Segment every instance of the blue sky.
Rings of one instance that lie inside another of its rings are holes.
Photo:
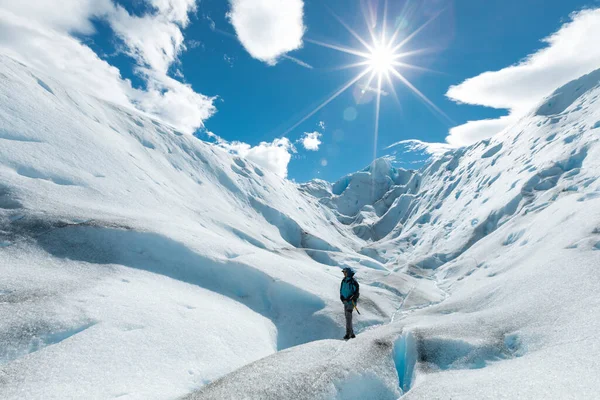
[[[224,101],[217,105],[219,111],[205,123],[207,128],[229,140],[239,140],[252,144],[269,140],[281,134],[310,111],[311,107],[353,76],[360,69],[337,71],[332,68],[354,62],[356,57],[308,43],[291,55],[315,67],[309,70],[285,59],[273,68],[252,58],[234,37],[211,31],[202,16],[211,18],[218,29],[234,35],[234,31],[225,16],[229,5],[219,0],[206,0],[201,3],[198,22],[191,25],[185,36],[202,42],[204,46],[186,52],[181,58],[186,79],[202,93],[220,96]],[[454,2],[440,1],[418,8],[406,27],[409,32],[424,23],[432,12],[447,9],[409,44],[409,48],[431,47],[433,53],[410,60],[415,64],[441,72],[437,73],[403,71],[413,84],[441,108],[457,125],[469,120],[500,116],[507,112],[483,107],[461,106],[447,99],[445,94],[449,86],[485,71],[498,69],[514,63],[541,47],[540,39],[557,30],[571,12],[588,5],[590,1],[533,1],[509,0],[484,2],[472,0]],[[322,145],[318,152],[299,151],[289,164],[289,177],[302,181],[318,177],[331,181],[366,166],[373,159],[375,113],[373,102],[357,106],[351,89],[287,135],[293,140],[305,132],[322,131]],[[384,148],[400,140],[414,138],[434,142],[444,141],[451,123],[437,116],[404,86],[395,81],[400,105],[390,96],[383,97],[377,156],[389,154]],[[305,4],[306,37],[361,48],[359,44],[330,13],[324,3],[361,34],[367,37],[367,29],[358,1],[310,1]],[[350,107],[358,109],[357,118],[352,122],[344,120],[344,110]],[[389,8],[389,22],[401,15],[403,5]],[[321,131],[317,124],[324,120],[326,129]],[[230,63],[224,59],[225,54],[234,60]],[[209,80],[203,79],[206,74],[214,77]],[[323,159],[327,160],[327,166],[320,165]],[[409,153],[402,158],[414,159]]]
[[[365,15],[378,23],[374,30],[380,32],[385,0],[291,0],[282,6],[275,0],[126,0],[68,0],[34,13],[30,10],[41,5],[32,0],[30,7],[6,3],[15,18],[11,23],[19,27],[19,16],[36,20],[41,27],[47,27],[79,42],[61,46],[61,54],[71,45],[74,57],[81,57],[81,47],[94,52],[78,64],[88,62],[95,76],[110,75],[128,100],[109,98],[113,101],[127,101],[204,140],[217,141],[221,146],[268,165],[273,164],[280,172],[298,181],[320,178],[332,181],[366,166],[374,158],[395,153],[398,166],[417,167],[413,162],[424,157],[421,153],[400,151],[401,147],[386,148],[401,140],[414,139],[437,144],[465,145],[495,134],[560,85],[600,66],[600,57],[590,33],[600,22],[598,13],[571,14],[581,10],[600,6],[596,0],[513,0],[493,1],[465,0],[388,1],[387,27],[400,24],[399,39],[407,36],[429,21],[428,25],[405,46],[402,51],[428,50],[401,60],[434,72],[401,68],[397,70],[444,113],[445,117],[434,111],[397,79],[392,79],[398,102],[387,85],[381,98],[378,137],[375,143],[375,92],[365,94],[360,100],[361,80],[301,124],[294,126],[364,67],[340,70],[340,66],[356,62],[358,57],[315,44],[314,40],[364,51],[359,41],[336,19],[336,15],[365,39],[369,38]],[[298,140],[312,131],[320,133],[318,151],[307,150]],[[24,59],[47,67],[55,61],[50,48],[47,55],[23,54]],[[270,54],[265,58],[256,55],[260,51]],[[436,146],[425,146],[425,150],[434,151]],[[564,49],[572,46],[575,56]],[[591,50],[590,57],[579,56]],[[304,66],[287,57],[303,61]]]

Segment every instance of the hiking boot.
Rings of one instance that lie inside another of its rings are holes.
[[[356,337],[354,333],[353,332],[350,336],[350,338],[355,338]]]
[[[351,334],[347,334],[342,338],[345,340],[349,340],[351,336],[349,335]]]

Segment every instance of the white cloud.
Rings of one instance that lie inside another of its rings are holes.
[[[48,26],[59,32],[76,32],[85,34],[89,34],[95,32],[93,26],[90,20],[91,17],[100,17],[111,11],[114,7],[111,0],[63,0],[59,1],[43,0],[0,0],[0,9],[17,16],[22,16],[27,18],[30,22],[34,22],[44,26]]]
[[[196,10],[196,0],[147,0],[154,9],[154,12],[139,16],[130,15],[123,7],[117,6],[108,16],[108,20],[115,33],[122,39],[128,50],[128,54],[138,60],[139,65],[144,65],[162,73],[166,74],[171,64],[176,61],[181,52],[185,49],[184,36],[180,28],[185,28],[189,22],[188,14]]]
[[[600,9],[591,9],[571,14],[571,21],[565,24],[556,32],[543,40],[546,47],[530,55],[517,64],[497,71],[483,73],[448,89],[447,97],[457,102],[510,110],[510,116],[494,120],[473,121],[452,129],[448,138],[449,143],[461,145],[471,143],[499,132],[510,123],[528,112],[545,97],[551,94],[555,89],[600,67],[600,47],[597,42],[600,37]]]
[[[450,129],[449,135],[446,139],[447,143],[454,146],[466,146],[491,137],[500,132],[512,123],[516,122],[517,118],[513,116],[504,116],[497,119],[489,119],[473,121],[469,121],[466,123]]]
[[[185,43],[187,43],[186,47],[193,49],[198,48],[198,47],[203,48],[204,46],[204,45],[201,41],[197,40],[189,40]]]
[[[148,0],[151,4],[158,12],[159,15],[161,15],[169,20],[181,24],[184,28],[189,22],[189,14],[197,10],[196,0]]]
[[[258,145],[254,147],[246,143],[237,141],[229,142],[223,139],[211,132],[207,132],[208,136],[216,141],[216,145],[231,153],[233,153],[252,161],[262,167],[273,172],[283,178],[287,178],[288,169],[288,165],[291,159],[291,153],[295,153],[296,149],[289,139],[285,137],[275,139],[271,142],[262,142]]]
[[[190,85],[182,83],[163,74],[147,69],[138,70],[146,79],[147,89],[143,92],[136,92],[135,100],[139,107],[145,111],[176,127],[186,133],[191,134],[199,127],[203,126],[203,122],[215,113],[214,99],[195,92]]]
[[[184,38],[179,26],[174,22],[160,15],[156,16],[149,15],[141,17],[131,15],[123,8],[119,6],[109,17],[109,22],[112,28],[126,46],[128,55],[137,60],[138,65],[147,66],[166,75],[170,65],[176,60],[183,48]]]
[[[133,91],[130,82],[122,79],[119,70],[101,59],[89,48],[70,36],[53,29],[43,26],[34,19],[18,16],[10,12],[0,9],[0,52],[38,69],[45,71],[70,86],[90,92],[100,98],[122,105],[130,105],[129,96]]]
[[[213,31],[217,30],[216,29],[216,24],[214,20],[209,16],[205,16],[204,18],[208,21],[210,29]]]
[[[16,2],[9,0],[0,0],[0,53],[8,55],[30,66],[48,72],[60,82],[108,101],[153,114],[186,133],[192,133],[215,112],[214,99],[197,93],[189,86],[169,77],[167,71],[184,49],[182,29],[189,23],[188,15],[195,10],[195,0],[146,0],[153,10],[142,17],[133,16],[110,0],[23,0]],[[133,56],[138,65],[136,71],[146,82],[146,90],[133,88],[130,81],[122,78],[119,70],[102,59],[90,48],[74,37],[73,33],[90,34],[94,32],[92,19],[102,19],[109,23],[116,33],[123,41],[129,55]]]
[[[291,158],[291,152],[295,152],[295,148],[288,138],[282,138],[276,139],[272,142],[262,142],[257,146],[249,148],[245,157],[266,168],[274,172],[281,177],[287,177],[287,168]]]
[[[230,0],[231,7],[228,17],[234,27],[239,40],[251,56],[272,65],[276,64],[279,57],[302,46],[302,40],[305,30],[303,19],[303,12],[304,2],[300,0]]]
[[[326,123],[323,121],[319,121],[317,125],[320,129],[325,130],[326,128]]]
[[[322,142],[321,142],[320,138],[322,134],[316,131],[315,132],[309,133],[305,133],[303,137],[298,141],[302,143],[302,144],[305,149],[311,151],[318,151],[320,146]]]

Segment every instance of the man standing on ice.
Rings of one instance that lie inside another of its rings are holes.
[[[340,292],[340,299],[343,303],[344,307],[346,322],[346,334],[343,339],[346,340],[356,337],[353,331],[352,318],[352,313],[356,306],[356,303],[359,297],[359,284],[354,278],[355,273],[351,268],[347,267],[342,270],[344,274],[344,278],[341,283]]]

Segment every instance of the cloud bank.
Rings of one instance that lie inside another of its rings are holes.
[[[236,32],[238,39],[251,56],[270,65],[275,65],[280,57],[291,51],[298,49],[303,45],[302,39],[305,31],[303,20],[304,1],[300,0],[230,0],[230,10],[228,17]]]
[[[215,141],[216,145],[230,153],[235,154],[252,161],[264,168],[273,172],[283,178],[286,178],[288,173],[288,165],[292,157],[292,153],[296,153],[296,148],[288,138],[284,137],[275,139],[271,142],[262,142],[256,146],[252,146],[246,143],[237,141],[231,142],[225,140],[212,132],[206,132],[209,137]]]
[[[472,121],[452,129],[446,141],[455,146],[467,145],[482,139],[488,138],[501,131],[510,124],[527,113],[554,90],[571,81],[600,68],[600,47],[598,43],[600,36],[600,9],[590,9],[573,13],[569,22],[565,24],[556,32],[541,41],[547,46],[531,54],[518,63],[497,71],[486,72],[449,88],[447,96],[456,102],[509,110],[509,115],[498,119],[478,121]]]
[[[464,124],[451,128],[445,142],[455,147],[458,147],[472,144],[484,139],[490,138],[500,132],[512,123],[516,122],[517,119],[516,115],[509,115],[494,119],[489,119],[470,121]]]
[[[192,87],[170,76],[169,71],[174,69],[176,77],[183,79],[178,58],[186,49],[183,31],[190,23],[190,16],[197,11],[196,0],[139,0],[146,10],[135,16],[113,0],[0,0],[0,53],[8,55],[29,66],[46,71],[61,83],[108,101],[149,114],[189,134],[204,126],[204,122],[215,113],[214,98],[195,92]],[[229,16],[244,46],[256,57],[272,64],[282,55],[302,45],[303,25],[303,2],[299,0],[280,1],[276,0],[237,0],[232,2],[232,12]],[[228,142],[211,133],[218,147],[240,155],[285,178],[292,155],[296,150],[292,142],[285,137],[253,146],[240,142]],[[109,26],[119,41],[119,50],[134,60],[134,71],[144,82],[143,89],[133,87],[131,81],[123,78],[118,68],[105,61],[79,38],[95,34],[93,20],[101,20]],[[307,145],[318,148],[319,140],[314,135],[307,139]]]
[[[189,22],[189,15],[196,10],[196,2],[192,0],[145,0],[148,11],[142,16],[131,15],[122,7],[110,0],[19,0],[0,0],[0,51],[30,66],[47,71],[60,81],[77,89],[108,101],[151,114],[185,132],[190,134],[200,127],[216,110],[213,103],[214,99],[195,92],[192,87],[168,76],[169,67],[178,61],[178,57],[185,48],[182,30]],[[94,34],[94,19],[106,21],[122,43],[122,50],[133,58],[137,66],[135,71],[145,82],[145,89],[133,88],[130,81],[122,78],[119,70],[100,58],[94,51],[75,36]]]

